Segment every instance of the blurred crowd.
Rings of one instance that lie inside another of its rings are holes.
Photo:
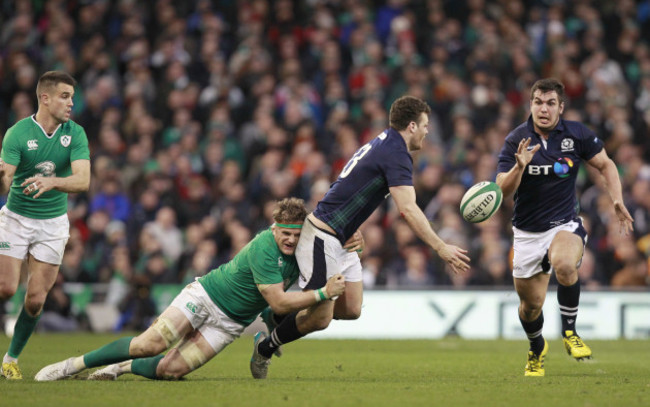
[[[473,270],[451,277],[439,259],[416,238],[388,200],[362,227],[367,245],[362,257],[365,287],[511,286],[510,260],[512,199],[506,201],[495,217],[481,224],[468,224],[459,215],[459,201],[467,188],[480,180],[494,180],[498,153],[508,132],[528,117],[529,88],[538,78],[555,76],[564,82],[569,97],[563,118],[584,122],[598,134],[620,170],[626,204],[635,221],[634,236],[620,236],[610,199],[586,168],[578,181],[581,210],[590,235],[580,274],[583,285],[590,287],[649,286],[650,254],[650,0],[543,0],[364,0],[195,0],[177,1],[93,0],[0,0],[0,133],[36,111],[35,84],[46,70],[64,69],[78,79],[72,116],[88,133],[92,158],[92,183],[90,193],[69,196],[71,235],[61,267],[62,281],[110,283],[113,302],[124,305],[136,300],[151,283],[186,283],[227,261],[258,232],[270,225],[274,201],[289,196],[301,197],[313,208],[357,148],[387,128],[388,106],[400,95],[411,94],[428,101],[433,110],[430,132],[423,150],[414,154],[416,198],[443,240],[469,248]]]

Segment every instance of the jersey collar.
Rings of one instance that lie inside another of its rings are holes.
[[[62,125],[63,124],[59,124],[56,129],[55,129],[51,135],[48,135],[47,133],[40,124],[35,119],[35,115],[34,113],[31,117],[32,121],[40,128],[44,135],[46,137],[49,139],[53,138],[54,135]]]

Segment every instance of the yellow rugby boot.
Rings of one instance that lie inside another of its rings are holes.
[[[545,375],[544,362],[545,357],[548,352],[548,344],[546,340],[544,342],[544,347],[541,353],[537,355],[531,351],[528,352],[528,360],[525,369],[524,376],[535,376],[540,377]]]
[[[16,361],[8,363],[2,363],[1,372],[4,377],[9,380],[22,380],[23,378],[21,371]]]
[[[568,330],[564,332],[563,338],[563,342],[567,353],[578,361],[586,359],[590,359],[592,355],[592,351],[574,331]]]

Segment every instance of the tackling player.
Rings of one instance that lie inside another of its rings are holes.
[[[0,211],[0,302],[11,298],[18,288],[22,263],[26,260],[28,276],[24,306],[19,314],[9,348],[2,361],[1,372],[4,377],[13,380],[23,378],[18,365],[18,358],[34,330],[41,314],[46,297],[55,282],[69,235],[69,222],[67,214],[67,194],[87,191],[90,183],[90,156],[87,137],[83,128],[70,119],[76,81],[67,72],[51,71],[40,76],[37,86],[38,110],[35,114],[18,122],[8,130],[3,139],[0,164],[0,194],[9,191],[7,203]]]
[[[299,271],[294,253],[300,237],[303,223],[307,213],[302,199],[288,198],[278,202],[273,214],[274,225],[260,233],[239,252],[232,260],[186,286],[170,305],[145,332],[136,337],[124,337],[91,352],[44,367],[35,376],[35,381],[50,381],[64,379],[89,368],[112,364],[91,374],[88,380],[115,380],[120,374],[131,373],[153,379],[178,379],[205,364],[239,336],[268,304],[277,313],[288,313],[297,311],[343,293],[345,285],[342,275],[334,275],[321,286],[308,291],[285,292],[298,278]],[[178,341],[177,345],[164,355],[159,355]]]
[[[502,189],[504,199],[514,193],[515,206],[513,219],[514,247],[513,269],[514,285],[520,299],[519,318],[530,342],[525,376],[545,376],[544,359],[548,351],[548,344],[542,335],[544,319],[542,311],[551,272],[555,272],[558,282],[557,296],[561,314],[563,340],[567,352],[577,360],[591,357],[591,350],[578,335],[575,327],[578,311],[580,288],[577,270],[581,261],[587,236],[578,213],[579,208],[575,185],[579,167],[582,161],[597,169],[603,178],[620,224],[621,232],[630,233],[633,220],[623,202],[621,185],[615,165],[604,150],[602,141],[590,130],[580,123],[561,119],[565,103],[564,85],[555,79],[543,79],[536,82],[531,89],[530,107],[531,115],[528,121],[515,128],[507,137],[499,158],[496,181]]]

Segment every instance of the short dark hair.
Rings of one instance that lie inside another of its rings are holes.
[[[562,82],[554,78],[544,78],[546,79],[541,79],[535,82],[532,87],[530,93],[530,100],[532,101],[534,97],[534,93],[539,90],[544,93],[555,91],[557,93],[560,104],[566,102],[566,97],[565,88]]]
[[[278,201],[272,215],[275,222],[277,223],[290,224],[303,223],[307,215],[307,211],[303,200],[298,198],[291,197]]]
[[[67,73],[63,71],[48,71],[43,74],[39,79],[36,89],[37,99],[38,97],[40,101],[40,95],[44,92],[49,91],[60,83],[64,83],[70,85],[74,87],[77,83],[73,77]]]
[[[393,102],[390,109],[389,116],[389,126],[399,131],[406,129],[411,122],[418,122],[422,113],[431,114],[431,109],[427,103],[420,99],[412,96],[402,96]]]

